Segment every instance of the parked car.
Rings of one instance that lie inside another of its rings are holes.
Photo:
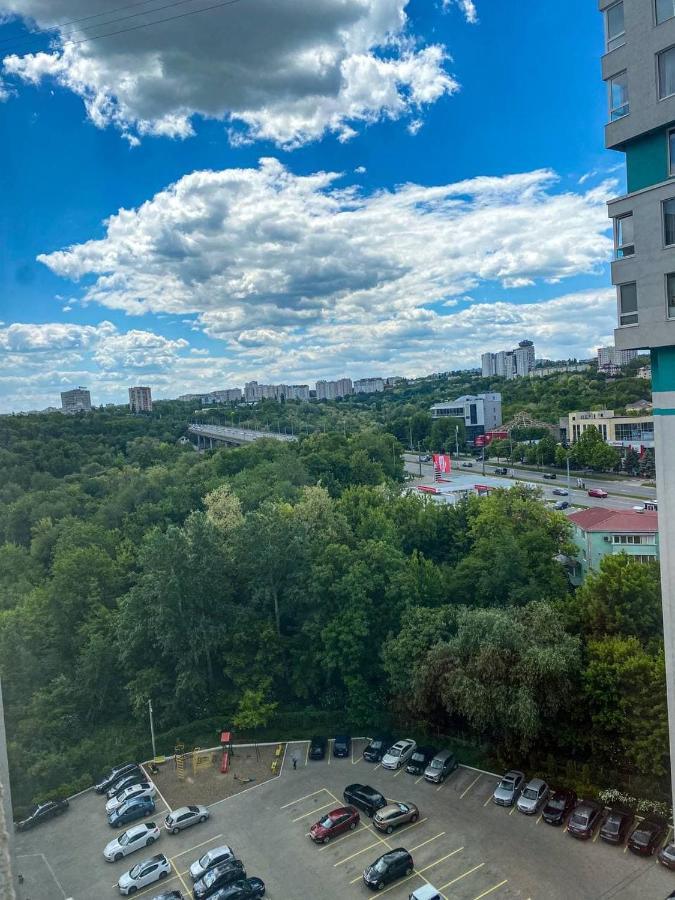
[[[473,463],[469,462],[462,462],[460,467],[471,468],[473,467]]]
[[[442,750],[434,756],[427,767],[424,771],[424,779],[433,783],[442,783],[448,775],[455,771],[458,767],[458,762],[453,753],[449,750]]]
[[[555,473],[550,473],[546,472],[548,473],[544,473],[543,478],[547,480],[556,480],[557,478],[557,474]]]
[[[355,784],[351,784],[346,787],[343,792],[343,797],[345,804],[355,806],[371,817],[381,808],[387,805],[387,801],[383,795],[375,789],[367,785]]]
[[[624,809],[616,808],[610,811],[602,825],[600,832],[600,837],[603,841],[614,844],[623,844],[634,820],[634,815],[632,811]]]
[[[592,488],[587,491],[587,495],[590,497],[599,498],[608,498],[608,493],[604,490],[600,488]]]
[[[156,790],[152,782],[145,781],[133,785],[125,789],[111,799],[107,801],[105,809],[107,814],[111,813],[122,805],[127,801],[139,797],[155,797]]]
[[[178,890],[170,890],[154,896],[151,900],[186,900],[183,894]]]
[[[547,783],[541,779],[535,778],[529,782],[522,792],[517,802],[517,807],[520,812],[527,815],[531,815],[536,814],[549,795],[549,787]]]
[[[380,890],[387,884],[401,877],[409,876],[413,871],[414,863],[411,854],[403,848],[397,848],[382,855],[363,871],[363,882],[372,889]]]
[[[525,775],[521,771],[515,770],[510,770],[505,774],[493,793],[493,800],[495,804],[510,807],[516,802],[523,788],[525,780]]]
[[[106,792],[107,800],[112,798],[128,787],[146,780],[146,777],[140,769],[136,769],[131,772],[121,777],[114,782]]]
[[[104,858],[111,862],[117,861],[137,850],[153,844],[162,834],[154,822],[138,824],[123,832],[107,844],[103,852]]]
[[[543,820],[549,824],[554,825],[562,825],[568,815],[577,803],[577,797],[576,792],[568,789],[555,789],[550,795],[542,811]]]
[[[556,510],[563,510],[569,508],[570,505],[568,501],[561,500],[556,502],[555,501],[553,508]]]
[[[429,883],[415,889],[409,896],[408,900],[442,900],[442,896],[439,890]]]
[[[338,735],[334,738],[333,749],[333,756],[337,758],[344,758],[348,757],[351,751],[351,737],[346,735]]]
[[[494,474],[499,475],[507,475],[509,470],[505,467],[495,467],[494,472]]]
[[[127,763],[114,767],[105,775],[99,780],[95,787],[97,793],[105,793],[111,785],[125,775],[132,773],[135,769],[140,771],[137,763]]]
[[[422,775],[424,771],[436,754],[436,749],[428,746],[418,746],[411,756],[406,768],[406,772],[413,775]]]
[[[664,819],[654,816],[649,816],[636,825],[629,838],[627,844],[628,848],[633,852],[640,855],[652,855],[666,836],[667,825]]]
[[[658,860],[666,867],[670,869],[675,869],[675,843],[668,843],[658,852]]]
[[[201,878],[212,867],[235,857],[234,851],[227,845],[222,845],[209,850],[201,857],[190,865],[189,872],[191,879],[195,881]]]
[[[390,769],[398,769],[406,764],[409,760],[417,745],[415,741],[411,739],[403,739],[395,743],[385,754],[382,759],[382,767]]]
[[[138,864],[120,877],[118,883],[119,892],[123,895],[129,895],[135,893],[140,889],[165,877],[171,873],[171,865],[165,854],[159,854]]]
[[[309,836],[316,843],[327,843],[334,837],[356,828],[360,821],[359,811],[351,805],[334,809],[326,814],[310,828]]]
[[[246,871],[241,860],[234,858],[210,868],[203,876],[194,883],[193,890],[194,900],[200,900],[210,897],[220,889],[247,878]]]
[[[569,492],[565,489],[561,488],[555,488],[552,490],[552,494],[556,496],[568,496]]]
[[[314,760],[321,760],[325,758],[328,742],[327,736],[315,736],[311,738],[308,754],[308,758]]]
[[[266,888],[264,883],[260,878],[254,877],[250,877],[241,880],[218,890],[210,896],[209,900],[255,900],[264,896]]]
[[[363,751],[363,758],[367,761],[376,763],[380,762],[385,754],[394,743],[393,739],[387,736],[380,736],[372,739]]]
[[[415,804],[411,803],[393,802],[378,810],[373,819],[373,823],[378,830],[391,834],[395,828],[401,825],[414,822],[419,818],[419,809]]]
[[[111,827],[120,827],[128,824],[138,819],[149,815],[155,811],[155,803],[153,797],[139,797],[128,801],[108,816],[108,822]]]
[[[599,803],[589,800],[581,800],[576,805],[568,821],[567,830],[571,836],[581,839],[586,839],[591,838],[596,828],[602,817],[603,812],[603,808]]]
[[[169,812],[164,821],[166,830],[173,834],[177,834],[181,831],[198,823],[202,823],[208,819],[210,814],[208,808],[203,805],[188,805]]]
[[[59,816],[66,812],[69,807],[69,802],[67,798],[59,798],[50,800],[32,807],[27,816],[21,820],[15,823],[16,830],[21,832],[29,830],[42,823],[48,820]]]

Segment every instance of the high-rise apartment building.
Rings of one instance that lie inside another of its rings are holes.
[[[333,381],[321,380],[316,382],[316,394],[317,400],[326,399],[336,399],[353,394],[353,386],[351,378],[343,378]]]
[[[528,375],[535,365],[535,350],[533,342],[529,340],[524,340],[519,342],[518,347],[513,350],[516,376],[521,377]]]
[[[91,399],[89,390],[82,386],[68,391],[61,392],[62,412],[67,413],[87,412],[91,411]]]
[[[486,352],[481,355],[481,368],[483,377],[489,377],[494,376],[509,379],[527,376],[535,365],[535,350],[533,342],[528,340],[522,340],[514,350],[505,350],[494,353]]]
[[[601,347],[597,349],[597,362],[599,371],[608,370],[619,369],[626,365],[638,355],[638,350],[634,349],[624,350],[620,350],[615,347]]]
[[[384,379],[379,377],[375,377],[371,378],[356,379],[353,383],[354,394],[382,392],[384,391]]]
[[[147,386],[137,386],[128,388],[129,400],[129,405],[131,413],[152,412],[152,407],[151,388]]]

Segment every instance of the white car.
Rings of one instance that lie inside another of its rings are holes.
[[[103,852],[104,858],[109,861],[114,862],[137,850],[153,844],[161,835],[160,830],[155,823],[148,823],[144,823],[132,826],[107,844]]]
[[[153,798],[155,797],[156,791],[152,782],[147,781],[138,783],[127,788],[106,802],[106,813],[109,815],[114,812],[126,802],[130,800],[146,796]]]
[[[389,769],[397,769],[406,764],[416,749],[417,745],[415,741],[411,739],[405,739],[396,742],[383,757],[381,763],[382,766]]]
[[[135,894],[139,889],[151,884],[165,877],[171,873],[171,865],[165,854],[159,854],[140,863],[121,876],[118,882],[119,891],[123,895]]]

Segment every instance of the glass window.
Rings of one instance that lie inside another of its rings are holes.
[[[625,71],[616,75],[609,79],[609,107],[610,121],[614,121],[629,114],[629,105],[627,75]]]
[[[620,326],[638,324],[637,299],[637,291],[635,282],[622,284],[618,286],[619,300],[619,322]]]
[[[670,18],[675,17],[675,0],[656,0],[656,22],[659,24]]]
[[[624,14],[624,3],[621,1],[608,8],[605,13],[606,19],[606,46],[608,52],[621,46],[625,43]]]
[[[629,214],[615,218],[615,257],[618,259],[633,255],[635,251],[634,245],[633,228],[633,216],[631,212]]]
[[[669,318],[675,318],[675,273],[671,273],[666,275],[667,310],[667,314]]]
[[[662,202],[663,227],[664,243],[667,246],[675,244],[675,197]]]
[[[662,99],[675,94],[675,47],[672,47],[658,54],[659,99]]]

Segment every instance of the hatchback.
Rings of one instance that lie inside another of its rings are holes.
[[[600,838],[605,842],[618,845],[623,844],[634,820],[634,815],[632,811],[624,809],[612,809],[607,816],[600,831]]]
[[[440,783],[444,781],[446,777],[458,768],[458,764],[457,760],[452,752],[448,750],[443,750],[435,755],[425,770],[424,775],[425,780],[434,783]]]
[[[675,869],[675,844],[669,843],[660,850],[658,854],[658,860],[666,867],[670,869]]]
[[[405,848],[396,848],[382,855],[363,871],[363,882],[372,889],[380,890],[387,884],[399,878],[411,875],[414,869],[414,863],[411,855]]]
[[[235,857],[234,853],[230,847],[226,845],[221,845],[208,851],[201,857],[190,865],[189,872],[191,878],[194,882],[199,879],[212,867]]]
[[[115,796],[106,802],[106,813],[109,814],[113,812],[126,802],[130,800],[142,797],[150,797],[154,798],[156,791],[154,786],[151,782],[145,781],[133,785],[125,789]]]
[[[575,807],[568,821],[567,832],[573,837],[581,839],[587,839],[592,837],[596,827],[600,821],[603,811],[602,806],[594,801],[590,801],[581,800]]]
[[[569,508],[570,505],[568,501],[561,500],[556,502],[555,503],[553,508],[558,511],[563,510]]]
[[[310,828],[309,836],[316,843],[327,843],[334,837],[356,828],[360,821],[359,811],[353,806],[337,807],[325,815]]]
[[[537,813],[540,807],[546,800],[549,794],[549,788],[546,782],[541,779],[534,778],[530,781],[524,789],[517,802],[517,808],[522,814],[532,815]]]
[[[118,882],[118,887],[122,895],[134,894],[140,889],[165,877],[171,872],[171,865],[165,854],[159,854],[138,864],[121,876]]]
[[[373,823],[378,830],[391,834],[395,828],[401,825],[409,823],[416,822],[419,816],[419,811],[417,806],[410,802],[407,803],[395,802],[384,807],[377,811],[373,818]]]
[[[202,823],[209,818],[209,810],[204,805],[188,805],[172,811],[164,819],[166,831],[177,835],[180,831],[198,823]]]
[[[406,768],[406,772],[413,775],[422,775],[424,771],[436,754],[436,749],[431,747],[418,746],[411,756]]]
[[[525,774],[517,770],[510,770],[505,774],[493,793],[493,800],[495,804],[510,807],[516,802],[522,790],[524,784]]]
[[[265,895],[265,884],[260,878],[252,877],[240,880],[226,887],[220,889],[210,896],[209,900],[257,900]]]
[[[364,760],[371,762],[379,763],[387,752],[394,742],[391,738],[383,736],[372,738],[362,753]]]
[[[646,855],[651,856],[665,837],[666,833],[666,823],[662,818],[650,816],[641,821],[633,830],[627,842],[628,849],[639,855]]]
[[[220,889],[246,878],[246,873],[242,861],[235,858],[215,866],[207,871],[204,876],[194,883],[193,894],[195,900],[210,897]]]
[[[111,862],[117,861],[137,850],[149,846],[159,839],[161,833],[156,824],[152,822],[139,824],[128,829],[107,844],[103,852],[104,858]]]
[[[147,780],[144,774],[138,769],[137,769],[115,781],[106,792],[107,799],[111,799],[125,789],[141,782]]]
[[[405,739],[397,742],[386,752],[382,759],[382,768],[397,769],[406,764],[412,755],[417,745],[415,741],[411,739]]]

